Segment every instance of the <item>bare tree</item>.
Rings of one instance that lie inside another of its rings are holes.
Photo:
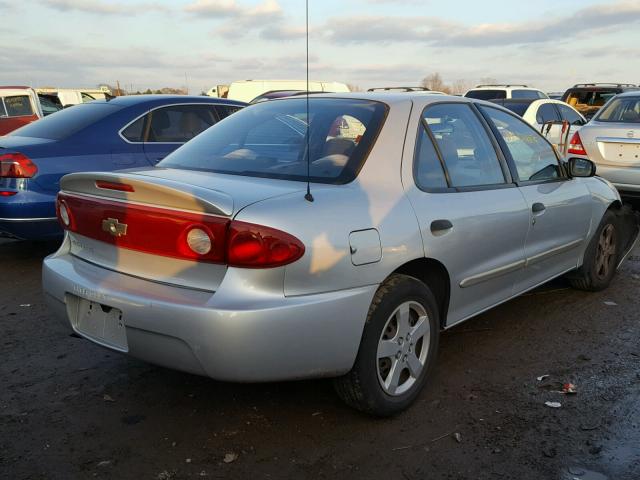
[[[351,92],[361,92],[362,90],[362,89],[359,85],[353,84],[348,83],[347,86]]]
[[[463,95],[474,86],[472,82],[464,79],[458,79],[452,83],[451,88],[451,94],[458,94]]]
[[[492,77],[484,77],[480,79],[480,84],[489,85],[495,85],[499,83],[498,80]]]
[[[450,87],[445,84],[441,76],[438,72],[433,73],[427,76],[422,80],[421,85],[422,86],[431,90],[444,92],[445,93],[450,93],[451,91]]]

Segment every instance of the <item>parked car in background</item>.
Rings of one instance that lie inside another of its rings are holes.
[[[227,381],[274,381],[334,376],[337,393],[351,406],[376,415],[390,415],[405,409],[417,398],[436,362],[439,332],[567,272],[574,287],[589,290],[606,289],[638,233],[636,219],[624,212],[618,193],[609,183],[594,177],[594,165],[584,158],[563,162],[549,143],[520,117],[497,105],[455,97],[399,93],[358,93],[294,97],[258,103],[220,122],[154,166],[128,172],[71,174],[62,179],[57,212],[67,234],[60,250],[44,261],[43,284],[50,311],[78,334],[95,343],[158,364]],[[362,125],[361,135],[332,134],[333,126],[347,118]]]
[[[53,88],[35,88],[36,92],[40,95],[40,94],[57,97],[60,103],[65,107],[86,103],[95,100],[103,100],[111,98],[113,97],[106,92],[99,89],[85,89]]]
[[[44,117],[52,114],[63,109],[64,107],[57,95],[51,94],[41,93],[37,94]]]
[[[281,98],[284,98],[294,96],[302,96],[307,94],[311,94],[324,93],[312,91],[308,92],[305,90],[273,90],[260,95],[249,102],[251,104],[259,103],[265,101]]]
[[[0,136],[4,135],[16,129],[35,121],[44,116],[40,102],[36,93],[32,88],[25,86],[2,86],[0,89]]]
[[[547,94],[540,90],[526,86],[528,85],[505,85],[497,84],[495,85],[479,85],[465,93],[464,97],[482,100],[511,99],[544,99],[548,98]]]
[[[541,133],[557,148],[562,152],[565,148],[565,144],[587,121],[578,111],[561,101],[549,99],[541,99],[537,100],[531,99],[492,100],[492,102],[503,106],[519,115],[537,130]],[[567,122],[569,128],[566,128],[564,122]]]
[[[119,169],[154,165],[171,152],[209,127],[242,107],[242,103],[204,97],[170,96],[166,95],[150,96],[117,97],[109,101],[95,101],[64,110],[23,127],[0,139],[0,235],[23,239],[36,240],[58,237],[63,233],[56,220],[55,201],[61,177],[67,173],[92,170],[111,171]]]
[[[231,99],[244,102],[250,102],[266,92],[282,90],[288,90],[324,92],[349,92],[349,87],[345,84],[337,82],[326,82],[312,81],[307,85],[306,80],[244,80],[234,82],[229,85],[220,85],[211,89],[207,94],[208,96]]]
[[[565,92],[548,92],[547,94],[550,99],[557,100],[561,100],[564,93]]]
[[[624,198],[636,200],[640,199],[640,91],[633,91],[617,95],[606,104],[586,126],[573,136],[569,151],[570,155],[588,158],[596,163],[598,175],[612,182]]]
[[[588,84],[577,84],[567,90],[562,96],[562,100],[576,109],[589,120],[615,95],[629,91],[640,91],[638,85],[630,84],[600,83],[592,83]]]

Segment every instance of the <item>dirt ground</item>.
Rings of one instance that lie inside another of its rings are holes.
[[[103,349],[70,334],[48,315],[40,287],[41,260],[54,246],[0,241],[0,479],[185,479],[189,478],[482,479],[636,480],[640,478],[640,250],[626,263],[609,290],[594,295],[572,290],[559,280],[443,333],[437,371],[415,406],[393,419],[376,420],[346,408],[334,395],[330,380],[260,385],[226,384],[149,365]],[[570,397],[556,392],[565,381],[575,383],[578,393]],[[545,406],[546,401],[562,403],[558,410]]]

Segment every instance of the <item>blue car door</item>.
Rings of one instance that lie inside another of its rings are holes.
[[[149,163],[154,165],[163,159],[170,153],[214,124],[219,120],[218,114],[213,104],[184,104],[159,107],[149,113],[149,117],[145,126],[143,149]]]

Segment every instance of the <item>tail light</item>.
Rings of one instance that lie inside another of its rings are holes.
[[[582,143],[581,136],[580,138],[579,132],[575,132],[570,141],[570,144],[568,150],[568,154],[583,155],[588,155]]]
[[[0,197],[7,197],[16,195],[19,192],[15,191],[0,191]]]
[[[270,268],[287,265],[299,259],[305,253],[304,245],[292,235],[272,228],[215,216],[133,204],[124,202],[97,199],[60,193],[57,202],[57,216],[63,228],[72,232],[124,248],[162,256],[222,264],[244,268]]]
[[[36,175],[38,168],[28,157],[20,153],[9,153],[5,154],[0,154],[0,178],[31,178]]]

